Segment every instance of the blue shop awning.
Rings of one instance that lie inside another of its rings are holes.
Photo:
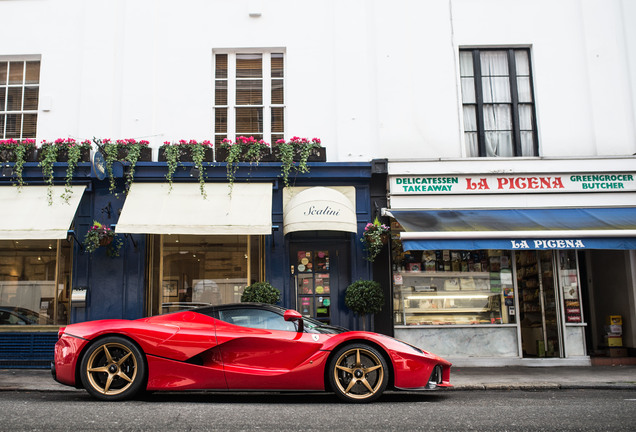
[[[636,249],[636,207],[618,207],[612,208],[522,209],[464,209],[442,210],[391,210],[391,214],[397,219],[406,231],[401,234],[404,250],[423,250],[446,249],[466,250],[489,249]]]

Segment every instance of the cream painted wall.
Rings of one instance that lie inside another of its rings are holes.
[[[329,161],[365,161],[375,158],[454,158],[464,156],[457,60],[459,47],[515,45],[531,47],[541,156],[574,156],[625,155],[636,153],[635,104],[636,5],[630,0],[437,0],[426,1],[334,0],[315,1],[299,0],[112,0],[107,2],[72,0],[37,0],[1,3],[0,56],[31,54],[42,55],[40,100],[50,103],[50,111],[39,111],[38,140],[69,136],[83,139],[92,137],[149,139],[155,148],[166,140],[211,138],[212,100],[212,48],[283,47],[286,52],[286,136],[320,137],[328,150]],[[250,10],[262,13],[260,17],[249,17]]]

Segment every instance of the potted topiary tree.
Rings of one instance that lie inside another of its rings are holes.
[[[272,304],[276,304],[280,299],[280,291],[267,282],[257,282],[245,288],[241,298],[241,302],[255,302]]]
[[[379,283],[371,280],[359,280],[350,285],[346,290],[345,297],[345,306],[362,318],[363,330],[366,329],[365,317],[370,314],[374,314],[381,311],[384,301],[384,295]]]

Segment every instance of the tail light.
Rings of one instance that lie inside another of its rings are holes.
[[[58,341],[61,338],[65,331],[65,328],[67,327],[61,327],[58,331]]]

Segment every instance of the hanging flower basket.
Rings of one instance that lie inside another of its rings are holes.
[[[389,236],[389,227],[380,223],[378,219],[376,218],[373,223],[368,223],[365,228],[361,241],[363,243],[368,255],[366,260],[373,262],[388,242]]]
[[[119,256],[119,252],[123,243],[121,239],[117,238],[115,233],[111,228],[96,221],[93,224],[89,229],[84,237],[83,246],[88,253],[93,253],[100,247],[106,247],[106,254],[111,257]]]

